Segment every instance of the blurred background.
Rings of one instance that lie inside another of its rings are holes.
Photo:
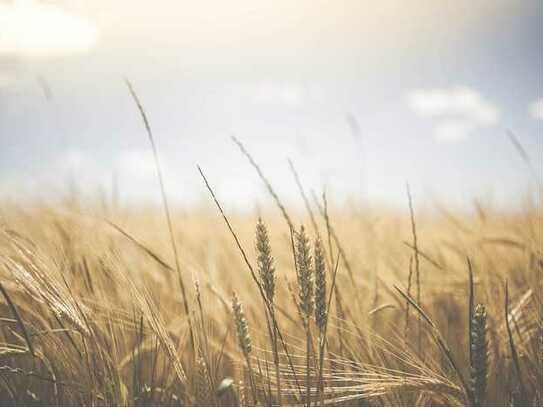
[[[295,204],[300,202],[287,159],[294,163],[307,190],[325,191],[338,203],[353,202],[370,206],[406,207],[406,181],[418,204],[469,208],[475,199],[510,210],[520,207],[537,187],[543,168],[543,80],[543,2],[538,0],[376,1],[352,0],[244,1],[178,0],[0,1],[0,197],[20,202],[37,198],[50,199],[74,190],[83,196],[101,194],[124,205],[157,203],[161,199],[152,155],[143,124],[123,79],[131,80],[147,112],[161,158],[168,195],[178,205],[192,206],[209,200],[195,166],[200,163],[224,204],[242,209],[271,202],[257,176],[230,138],[234,135],[243,142],[284,200]]]

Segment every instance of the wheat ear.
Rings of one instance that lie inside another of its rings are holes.
[[[471,389],[473,397],[473,401],[474,407],[479,407],[483,406],[486,390],[488,367],[488,352],[486,330],[486,319],[487,317],[485,305],[479,303],[475,308],[472,318],[471,323],[470,352],[471,356]]]

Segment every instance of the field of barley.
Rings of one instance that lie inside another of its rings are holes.
[[[254,406],[333,405],[360,406],[537,406],[543,404],[543,309],[539,295],[543,272],[542,238],[543,212],[533,203],[513,214],[475,203],[472,213],[455,213],[446,209],[398,212],[328,204],[325,196],[306,201],[305,211],[273,206],[254,213],[223,213],[210,196],[210,206],[185,212],[172,207],[167,213],[157,208],[117,208],[112,205],[83,205],[72,200],[56,205],[37,204],[23,208],[5,202],[0,210],[1,330],[0,397],[3,406]]]

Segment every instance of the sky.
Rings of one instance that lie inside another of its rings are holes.
[[[325,191],[336,202],[355,201],[371,205],[406,206],[406,181],[417,203],[461,207],[472,205],[474,199],[511,208],[521,205],[543,175],[543,80],[543,3],[537,0],[424,1],[307,0],[266,2],[254,1],[183,0],[0,1],[0,197],[18,200],[60,196],[75,186],[88,197],[101,193],[127,204],[156,203],[160,198],[153,157],[141,118],[123,80],[130,79],[148,115],[162,163],[168,195],[176,204],[193,205],[209,200],[195,165],[200,164],[223,203],[242,208],[271,203],[259,178],[230,138],[234,136],[243,142],[285,202],[300,203],[287,160],[291,158],[307,190]],[[530,158],[534,170],[528,169],[506,132],[511,130]]]

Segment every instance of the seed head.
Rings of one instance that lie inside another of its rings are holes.
[[[238,342],[240,348],[245,357],[248,357],[251,352],[252,348],[252,343],[251,338],[249,332],[248,325],[242,305],[237,296],[234,292],[232,299],[232,308],[234,315],[234,319],[236,327]]]
[[[321,240],[317,239],[315,243],[314,250],[315,278],[315,322],[321,333],[323,332],[325,327],[327,314],[326,291],[326,269],[323,249]]]
[[[314,286],[312,264],[312,258],[310,252],[310,245],[303,226],[301,226],[299,233],[296,233],[296,255],[297,275],[299,294],[299,308],[307,322],[313,313],[314,303]]]
[[[266,227],[260,218],[256,227],[256,239],[257,261],[257,267],[259,275],[267,301],[272,305],[275,292],[275,273],[274,260],[271,254],[271,248]]]
[[[198,406],[208,406],[212,405],[212,400],[211,387],[207,370],[206,364],[202,356],[200,356],[197,361],[196,380],[195,386],[196,400]]]
[[[482,407],[485,397],[488,366],[487,340],[486,335],[486,307],[482,304],[478,304],[475,308],[471,323],[471,336],[470,340],[471,362],[471,386],[474,400],[474,407]]]

